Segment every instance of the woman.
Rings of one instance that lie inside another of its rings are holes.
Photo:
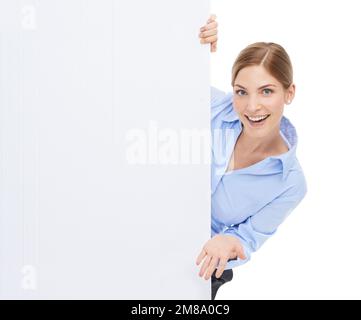
[[[212,167],[212,237],[203,247],[196,261],[197,266],[203,261],[199,274],[207,280],[212,276],[212,300],[221,285],[233,279],[232,268],[250,261],[251,254],[260,248],[264,242],[274,234],[279,226],[304,197],[307,191],[306,181],[301,167],[296,156],[297,136],[295,128],[289,120],[283,116],[284,104],[290,104],[295,96],[295,87],[291,62],[284,48],[274,43],[257,42],[248,46],[240,52],[232,68],[232,82],[233,92],[227,94],[211,86]],[[217,23],[214,14],[200,30],[201,43],[210,43],[212,52],[216,52],[217,40]]]

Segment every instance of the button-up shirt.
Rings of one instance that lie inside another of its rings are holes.
[[[307,191],[306,181],[300,164],[296,156],[297,136],[295,128],[286,117],[282,116],[280,123],[280,134],[288,147],[288,151],[276,156],[270,156],[254,164],[247,167],[226,172],[231,157],[238,137],[242,131],[243,125],[238,115],[233,108],[233,92],[226,93],[211,86],[211,119],[212,141],[211,190],[212,197],[211,202],[211,236],[218,234],[227,234],[235,237],[242,243],[246,257],[245,261],[239,258],[228,261],[225,270],[233,268],[249,261],[252,253],[259,249],[265,241],[275,234],[278,227],[300,202],[304,197]]]

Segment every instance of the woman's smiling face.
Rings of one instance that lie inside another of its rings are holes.
[[[279,129],[279,125],[282,117],[285,103],[293,98],[294,94],[294,84],[286,91],[278,80],[268,73],[266,69],[262,66],[248,66],[239,71],[235,80],[234,87],[233,103],[235,112],[238,113],[240,119],[248,135],[257,138],[265,137]],[[260,122],[256,121],[266,118]],[[253,123],[249,118],[254,119]]]

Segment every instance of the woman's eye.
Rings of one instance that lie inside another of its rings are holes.
[[[269,93],[272,93],[274,91],[270,89],[265,89],[262,91],[269,91]]]
[[[266,92],[267,95],[271,94],[273,91],[273,90],[267,88],[262,90],[264,91],[262,92]],[[239,89],[241,90],[237,90],[236,93],[237,94],[241,96],[243,96],[245,92],[246,91]]]
[[[246,91],[242,90],[239,90],[235,92],[238,94],[242,92],[241,96],[244,94],[242,93]]]

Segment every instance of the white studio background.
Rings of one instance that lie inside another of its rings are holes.
[[[63,299],[210,299],[210,283],[199,278],[195,259],[210,235],[210,143],[201,134],[210,131],[209,48],[200,45],[198,37],[199,28],[209,15],[209,0],[194,1],[142,0],[0,0],[0,298]]]
[[[231,91],[231,68],[239,52],[250,43],[261,41],[279,43],[287,50],[293,63],[296,95],[291,105],[286,106],[285,114],[295,124],[299,137],[298,158],[304,170],[308,184],[308,193],[303,201],[281,226],[276,234],[255,254],[249,263],[234,269],[234,279],[219,289],[217,299],[361,299],[361,246],[360,163],[360,135],[361,100],[360,96],[361,48],[359,33],[361,26],[359,1],[346,0],[302,1],[290,1],[283,0],[267,1],[211,0],[211,12],[217,15],[219,26],[219,36],[218,51],[211,56],[211,81],[213,85],[227,92]]]

